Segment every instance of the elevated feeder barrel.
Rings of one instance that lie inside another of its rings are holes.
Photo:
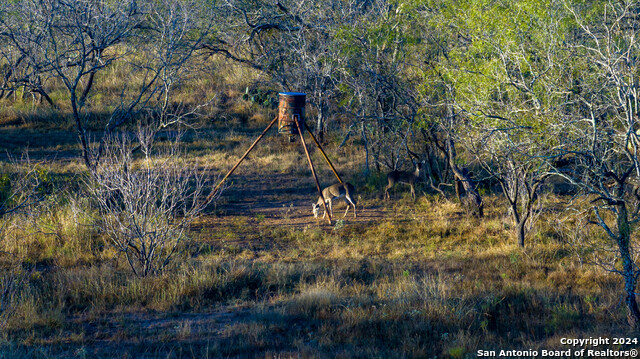
[[[292,92],[283,92],[279,94],[278,123],[278,131],[279,133],[288,135],[290,142],[294,142],[294,137],[297,133],[296,121],[300,121],[301,125],[303,125],[304,121],[306,97],[306,93]]]

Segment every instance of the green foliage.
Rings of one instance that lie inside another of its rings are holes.
[[[36,166],[35,170],[33,174],[34,178],[34,182],[38,184],[35,189],[36,193],[41,196],[47,195],[52,193],[53,189],[53,183],[51,175],[48,169],[42,166]]]
[[[3,174],[0,178],[0,208],[2,208],[9,205],[7,202],[9,199],[11,195],[11,180],[9,174]]]
[[[245,92],[242,96],[243,100],[258,104],[261,107],[273,109],[277,107],[278,103],[277,95],[274,91],[270,90],[265,90],[257,88],[251,89],[249,87],[245,87]]]
[[[0,176],[0,214],[17,206],[30,205],[44,198],[52,193],[54,188],[54,183],[48,170],[44,166],[36,165],[31,169],[15,166],[12,173],[6,173]]]
[[[453,347],[448,350],[448,355],[453,358],[460,359],[464,358],[464,355],[466,351],[464,347]]]

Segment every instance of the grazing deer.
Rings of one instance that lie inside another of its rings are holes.
[[[391,172],[387,175],[388,184],[385,189],[385,199],[389,199],[390,196],[388,191],[397,183],[405,184],[410,186],[412,198],[415,200],[415,182],[417,182],[419,178],[420,172],[422,166],[422,162],[415,163],[416,168],[414,172],[400,171],[395,170]]]
[[[322,192],[322,194],[328,207],[331,216],[333,216],[332,207],[332,202],[334,199],[343,198],[347,205],[347,208],[343,217],[346,217],[350,206],[352,205],[354,210],[354,218],[357,218],[356,207],[357,202],[355,198],[356,193],[353,185],[348,182],[335,184],[325,188]],[[312,209],[314,217],[318,218],[318,212],[322,204],[322,199],[320,196],[315,204],[312,205]],[[326,210],[323,216],[323,219],[326,215]]]

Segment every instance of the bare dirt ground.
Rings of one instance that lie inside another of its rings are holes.
[[[266,224],[276,226],[292,226],[300,228],[311,225],[328,225],[328,221],[321,218],[314,218],[311,211],[312,205],[318,198],[318,191],[310,174],[307,178],[297,178],[288,174],[262,174],[260,175],[246,175],[233,178],[234,185],[225,191],[217,208],[224,215],[217,219],[213,219],[214,222],[223,221],[230,216],[241,216],[253,218],[263,218]],[[363,207],[362,194],[357,194],[360,198],[357,208],[357,218],[353,218],[353,210],[350,209],[346,217],[343,217],[346,207],[345,201],[341,199],[334,200],[334,209],[333,224],[337,220],[343,220],[347,223],[365,223],[378,220],[385,216],[386,210],[383,202],[373,206]],[[331,183],[325,182],[323,187]]]

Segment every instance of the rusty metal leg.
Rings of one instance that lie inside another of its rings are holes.
[[[315,137],[312,132],[309,128],[305,126],[305,127],[307,131],[311,136],[311,137],[321,152],[323,156],[327,162],[340,183],[343,183],[343,180],[341,179],[332,163],[324,151],[322,147]]]
[[[271,122],[249,148],[228,173],[224,177],[218,184],[214,189],[208,196],[203,204],[204,205],[208,204],[215,195],[220,187],[225,181],[235,170],[240,164],[247,156],[268,131],[275,123],[279,117],[275,117]]]
[[[305,126],[304,124],[300,125],[300,120],[296,121],[296,123],[303,147],[309,163],[313,177],[314,177],[318,192],[323,204],[325,212],[327,215],[327,217],[330,225],[332,222],[331,213],[327,209],[325,199],[322,193],[322,190],[320,186],[318,178],[315,172],[315,170],[304,139],[302,127],[300,126]]]

